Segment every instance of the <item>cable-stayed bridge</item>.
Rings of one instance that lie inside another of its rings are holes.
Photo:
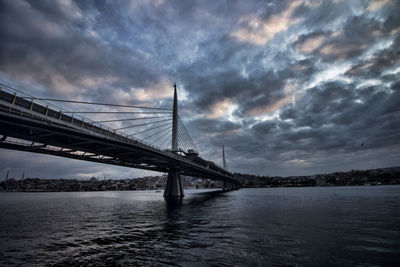
[[[195,145],[178,113],[178,103],[175,83],[173,109],[79,101],[43,98],[37,98],[0,83],[0,148],[10,149],[45,154],[114,165],[163,172],[168,172],[167,185],[164,192],[164,197],[180,197],[184,195],[180,177],[183,175],[223,181],[223,190],[239,188],[241,185],[230,172],[214,163],[201,158]],[[60,102],[70,106],[67,110],[54,104]],[[223,161],[225,166],[225,155]]]

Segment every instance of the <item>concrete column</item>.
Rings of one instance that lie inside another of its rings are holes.
[[[164,192],[164,197],[182,197],[184,196],[184,192],[181,181],[181,177],[179,173],[180,172],[175,169],[170,169],[168,173],[167,183]]]

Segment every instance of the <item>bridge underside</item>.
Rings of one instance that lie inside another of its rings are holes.
[[[156,160],[150,155],[146,155],[146,152],[120,146],[111,143],[84,137],[65,131],[61,134],[42,126],[32,125],[28,125],[26,123],[15,121],[13,124],[3,120],[0,114],[0,121],[2,125],[1,134],[7,137],[3,142],[0,142],[0,147],[3,148],[31,152],[58,156],[107,164],[164,172],[168,171],[167,160],[158,159]],[[19,140],[11,139],[9,137],[19,138]]]

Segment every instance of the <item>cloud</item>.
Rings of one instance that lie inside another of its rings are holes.
[[[211,106],[210,111],[207,115],[208,118],[220,118],[220,117],[228,115],[228,113],[230,110],[232,106],[232,102],[228,99],[225,99],[221,101],[215,103]]]
[[[284,32],[292,25],[297,23],[302,20],[299,18],[293,18],[292,16],[296,8],[303,4],[303,1],[297,0],[289,2],[287,8],[277,14],[271,15],[266,19],[262,19],[254,15],[248,15],[243,17],[239,19],[239,23],[240,27],[232,32],[230,36],[236,39],[241,42],[247,42],[256,45],[265,45],[269,41],[273,39],[278,33]]]
[[[378,38],[386,37],[389,35],[385,33],[381,22],[379,22],[377,18],[368,18],[364,16],[353,16],[344,21],[343,25],[333,30],[327,31],[325,32],[317,31],[301,35],[295,43],[295,47],[302,53],[309,56],[315,56],[327,61],[340,60],[346,60],[360,55],[367,52],[371,47],[371,45],[378,41]]]
[[[376,1],[371,1],[368,7],[366,8],[371,11],[375,11],[392,2],[392,0],[378,0]]]
[[[356,53],[362,51],[366,48],[366,45],[348,44],[328,44],[321,49],[321,54],[329,56],[332,56],[336,58],[346,58],[350,55],[348,54]]]
[[[315,36],[308,36],[308,38],[298,46],[298,49],[303,53],[311,53],[315,51],[319,48],[320,48],[323,43],[325,39],[324,35],[320,34],[319,34]]]
[[[31,83],[38,83],[46,88],[48,94],[64,97],[70,97],[84,94],[94,89],[98,93],[109,87],[123,87],[127,90],[133,86],[146,87],[158,80],[158,70],[150,69],[146,63],[152,60],[139,50],[131,50],[125,43],[117,43],[111,46],[108,40],[103,37],[100,29],[96,30],[98,20],[95,9],[87,11],[85,16],[80,15],[84,12],[73,2],[65,1],[43,4],[20,1],[10,3],[5,7],[6,15],[2,16],[3,26],[0,30],[5,38],[1,43],[1,57],[0,70],[3,75],[16,80],[26,80],[25,85]],[[15,17],[20,17],[19,22],[15,23]],[[86,35],[87,31],[93,34]],[[102,98],[101,92],[98,98]]]
[[[390,69],[395,69],[400,63],[400,51],[399,47],[400,41],[400,37],[397,37],[391,45],[387,48],[382,50],[375,53],[369,58],[366,60],[361,60],[352,66],[346,73],[351,76],[375,77],[382,75],[386,71],[390,71]]]
[[[163,77],[159,82],[153,85],[148,86],[147,88],[133,89],[133,93],[134,97],[140,101],[150,102],[158,99],[171,98],[173,97],[173,90],[171,90],[171,82],[165,77]]]
[[[399,62],[400,6],[391,1],[260,1],[102,1],[22,1],[2,1],[0,11],[0,80],[36,96],[75,99],[99,102],[131,104],[168,108],[172,107],[173,81],[178,85],[180,115],[205,158],[219,162],[221,146],[225,145],[230,170],[266,174],[300,174],[335,171],[342,168],[377,167],[388,166],[399,160]],[[62,160],[40,155],[30,156],[24,152],[26,169],[38,174],[41,168],[47,176],[56,176],[60,173],[81,177],[105,172],[116,177],[135,172],[113,167],[74,162],[75,169],[63,167]],[[16,160],[18,153],[2,150],[0,158],[4,164],[17,168],[23,167]],[[45,169],[46,165],[58,166],[58,171],[52,168]]]
[[[272,112],[278,110],[289,103],[293,102],[292,101],[292,96],[285,96],[272,104],[264,106],[265,107],[256,107],[248,111],[247,114],[251,116],[256,116],[264,114],[267,114]]]

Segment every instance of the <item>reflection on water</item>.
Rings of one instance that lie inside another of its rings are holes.
[[[112,264],[127,265],[207,265],[230,266],[237,262],[247,266],[268,265],[399,265],[400,261],[396,257],[400,252],[400,235],[398,226],[400,222],[400,186],[383,186],[377,187],[295,188],[246,189],[220,194],[187,190],[185,198],[165,200],[160,193],[151,191],[115,192],[39,193],[0,193],[0,265],[58,265],[108,265]]]

